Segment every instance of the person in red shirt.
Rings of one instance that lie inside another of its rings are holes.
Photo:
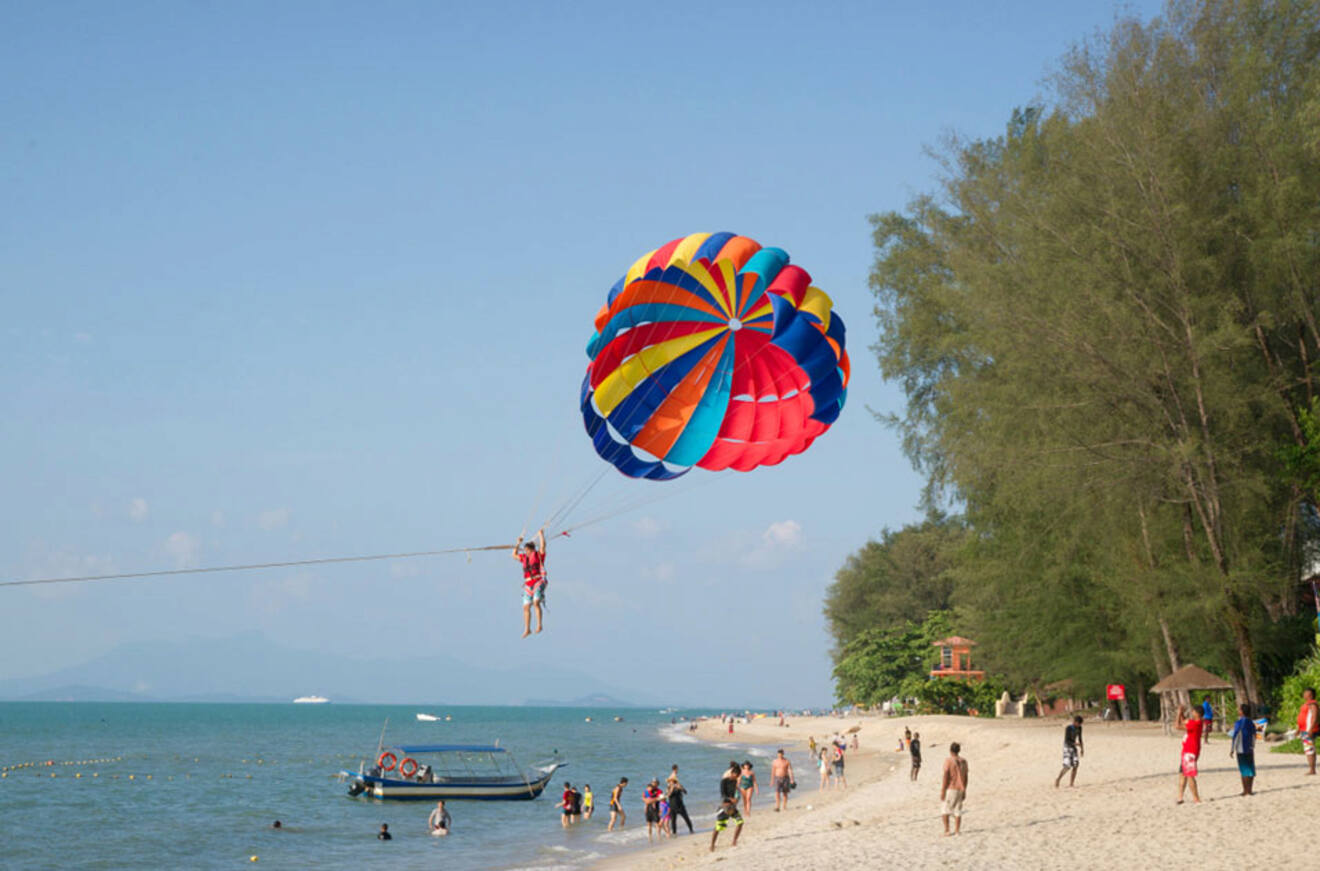
[[[536,619],[536,632],[541,633],[543,626],[543,610],[547,581],[545,569],[546,549],[546,540],[543,529],[537,532],[537,542],[524,543],[521,534],[514,546],[512,556],[521,563],[523,571],[523,618],[524,630],[521,637],[526,638],[531,634],[531,611],[535,609]]]
[[[1314,688],[1307,687],[1303,691],[1303,699],[1297,718],[1297,727],[1308,766],[1307,775],[1316,775],[1316,739],[1320,732],[1320,709],[1317,705]]]
[[[1189,708],[1180,704],[1178,711],[1176,728],[1185,729],[1186,733],[1182,743],[1178,796],[1177,803],[1182,804],[1185,789],[1189,783],[1194,803],[1200,803],[1197,785],[1197,762],[1200,755],[1203,724],[1198,707],[1194,705]]]

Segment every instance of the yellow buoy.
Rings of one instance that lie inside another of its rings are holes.
[[[129,774],[128,777],[129,780],[131,780],[135,779],[135,775],[133,774]]]
[[[256,855],[251,855],[249,861],[252,862],[257,862],[258,860],[258,856]]]

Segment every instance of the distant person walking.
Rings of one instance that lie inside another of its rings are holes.
[[[624,776],[612,790],[609,802],[610,818],[606,831],[612,831],[615,826],[616,818],[620,829],[626,824],[626,814],[622,805],[622,794],[629,781]]]
[[[1213,705],[1208,697],[1201,703],[1202,731],[1202,743],[1208,742],[1209,738],[1209,734],[1213,731],[1214,719],[1214,714]]]
[[[777,751],[777,756],[772,760],[771,769],[772,783],[775,789],[776,799],[775,812],[786,810],[790,791],[796,787],[795,777],[793,773],[791,762],[786,757],[785,752],[782,748]]]
[[[829,784],[830,776],[832,770],[831,755],[831,749],[827,746],[822,746],[817,756],[817,761],[820,774],[819,790],[824,791]]]
[[[910,780],[914,782],[918,779],[918,775],[920,770],[922,761],[921,750],[921,742],[919,733],[911,733],[911,737],[908,742],[908,747],[911,759]]]
[[[1320,709],[1317,705],[1315,689],[1308,687],[1303,690],[1303,699],[1297,718],[1297,727],[1308,767],[1307,775],[1316,775],[1316,750],[1315,743],[1320,734]]]
[[[836,788],[846,789],[847,785],[845,775],[845,743],[841,737],[833,745],[832,763],[833,767],[833,774]]]
[[[1231,739],[1230,757],[1236,756],[1243,789],[1241,795],[1248,796],[1253,795],[1253,783],[1256,775],[1254,761],[1254,747],[1256,735],[1256,728],[1251,716],[1251,706],[1244,702],[1240,707],[1240,715],[1228,732]]]
[[[1057,777],[1054,785],[1057,789],[1065,772],[1070,775],[1070,787],[1075,786],[1075,781],[1081,758],[1084,754],[1083,737],[1082,739],[1083,719],[1081,715],[1075,715],[1071,723],[1065,728],[1062,757],[1062,768]]]
[[[942,818],[945,836],[960,834],[963,806],[968,783],[968,762],[960,756],[960,744],[955,742],[950,745],[950,755],[946,758],[943,769],[940,798],[942,802]],[[955,822],[954,832],[949,831],[949,822],[951,815]]]
[[[1203,723],[1197,706],[1186,707],[1179,705],[1176,728],[1185,729],[1186,733],[1182,743],[1177,804],[1182,804],[1185,790],[1189,784],[1194,803],[1200,803],[1197,785],[1197,765],[1200,752]]]
[[[745,816],[750,816],[751,803],[753,795],[759,794],[759,783],[755,774],[753,765],[749,760],[742,763],[738,786],[743,799],[743,812]]]
[[[589,784],[584,784],[582,799],[582,805],[585,819],[589,820],[593,814],[594,806],[594,796]]]

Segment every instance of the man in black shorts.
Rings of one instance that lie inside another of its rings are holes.
[[[776,793],[776,802],[775,811],[786,810],[790,790],[795,787],[795,778],[793,774],[791,763],[786,757],[783,749],[779,749],[777,754],[771,765],[772,782]]]
[[[620,827],[626,823],[626,815],[622,806],[622,793],[628,782],[627,778],[623,777],[611,792],[609,803],[610,819],[606,831],[612,831],[617,820]]]

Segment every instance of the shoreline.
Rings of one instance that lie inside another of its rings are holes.
[[[709,821],[688,834],[599,859],[589,867],[603,871],[719,867],[724,871],[761,870],[768,864],[829,871],[887,861],[909,868],[983,868],[1028,867],[1071,871],[1136,856],[1140,864],[1193,861],[1201,869],[1256,867],[1301,868],[1311,863],[1299,848],[1320,793],[1320,777],[1307,777],[1302,757],[1257,747],[1255,796],[1240,797],[1241,783],[1226,735],[1216,732],[1202,749],[1199,782],[1202,804],[1175,804],[1180,736],[1164,736],[1159,723],[1085,723],[1085,750],[1074,788],[1052,786],[1061,766],[1063,719],[987,719],[939,715],[904,717],[789,717],[787,729],[768,719],[738,725],[730,737],[717,720],[700,723],[693,736],[704,742],[783,747],[792,754],[798,784],[786,813],[773,813],[773,795],[762,787],[769,804],[753,806],[736,849],[727,830],[711,853]],[[817,770],[799,770],[809,734],[820,740],[860,723],[860,749],[847,755],[848,789],[817,792]],[[945,838],[942,833],[939,793],[942,766],[951,741],[960,741],[970,769],[962,836]],[[908,780],[909,756],[894,749],[905,726],[922,735],[923,765],[917,783]],[[696,778],[689,772],[684,785],[701,801],[713,795],[717,775]]]

